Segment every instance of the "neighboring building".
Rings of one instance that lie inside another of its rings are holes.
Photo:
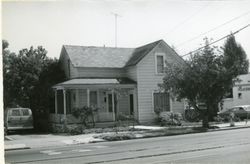
[[[224,99],[224,101],[222,109],[224,109],[229,108],[233,106],[244,105],[250,105],[250,74],[246,74],[244,75],[239,75],[238,77],[239,81],[236,82],[233,88],[233,98],[230,98]]]
[[[158,85],[163,82],[165,67],[165,61],[183,64],[183,59],[171,48],[162,40],[154,42],[137,48],[122,48],[100,47],[73,46],[63,45],[59,61],[63,69],[68,80],[54,86],[55,92],[55,112],[51,116],[51,120],[54,125],[58,126],[62,124],[72,124],[76,122],[71,115],[72,109],[76,107],[89,106],[95,106],[99,108],[98,112],[95,117],[96,123],[114,122],[119,114],[128,115],[133,115],[136,120],[140,123],[151,123],[155,118],[154,108],[159,108],[163,111],[167,111],[184,112],[184,103],[176,101],[169,96],[169,94],[160,91]]]

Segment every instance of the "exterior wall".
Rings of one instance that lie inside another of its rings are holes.
[[[75,69],[70,61],[68,56],[64,47],[63,47],[61,51],[59,62],[60,61],[61,70],[62,69],[64,71],[67,78],[68,79],[76,78],[78,76],[77,74],[77,70]]]
[[[233,98],[228,99],[224,99],[223,108],[221,108],[221,110],[224,109],[229,108],[233,106],[242,105],[250,105],[250,74],[245,74],[247,75],[241,75],[237,77],[241,80],[238,82],[236,82],[234,87],[233,88]],[[239,97],[239,94],[241,94],[241,97]]]
[[[235,106],[234,103],[234,102],[233,98],[227,98],[223,100],[223,104],[222,107],[219,103],[219,109],[221,112],[221,110],[230,108],[234,106]]]
[[[131,79],[135,81],[137,81],[137,66],[130,66],[126,68],[126,76]]]
[[[79,89],[78,92],[78,107],[88,106],[87,105],[87,90],[85,89]]]
[[[235,107],[237,105],[250,105],[250,74],[245,74],[247,75],[241,75],[238,77],[241,81],[236,83],[234,87],[233,88],[233,95],[234,103]],[[241,94],[241,97],[239,97],[239,94]]]
[[[99,90],[94,89],[90,89],[90,91],[94,90],[98,91],[97,92],[98,99],[97,97],[98,104],[98,108],[99,108],[98,112],[96,116],[96,121],[101,122],[109,121],[113,121],[113,113],[108,111],[107,106],[107,102],[108,102],[107,98],[107,94],[111,94],[111,91],[107,89],[97,89]],[[130,114],[129,109],[129,91],[134,91],[130,89],[121,89],[121,94],[117,95],[118,96],[118,100],[117,109],[119,115],[119,113],[123,114],[128,115]],[[77,107],[82,107],[87,105],[87,90],[85,89],[78,89],[80,90],[76,91],[76,102],[74,105]],[[134,107],[134,110],[136,110],[136,107]],[[134,99],[136,96],[137,95],[134,95]]]
[[[174,112],[182,113],[183,115],[185,106],[184,101],[184,100],[179,101],[175,100],[170,101],[173,102],[171,104],[171,108],[173,109],[170,109]]]
[[[172,49],[164,44],[165,43],[161,43],[157,46],[146,56],[137,64],[137,76],[138,98],[138,106],[139,118],[139,122],[144,123],[153,122],[155,117],[155,113],[153,107],[153,93],[155,90],[159,90],[158,85],[159,84],[163,82],[163,80],[164,74],[156,74],[156,68],[155,53],[164,53],[165,55],[165,59],[169,62],[176,62],[176,58],[172,56],[170,56],[174,53]],[[184,111],[184,103],[180,103],[176,102],[174,104],[170,104],[171,111],[176,110],[179,112]]]
[[[126,75],[124,69],[118,68],[90,68],[84,67],[86,68],[78,67],[80,68],[76,68],[76,69],[78,73],[78,77],[89,77],[87,78],[96,77],[94,78],[98,77],[102,78],[119,77],[125,77]]]

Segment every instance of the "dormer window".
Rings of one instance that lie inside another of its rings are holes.
[[[166,58],[163,56],[166,56],[162,53],[157,53],[156,56],[156,63],[155,61],[156,65],[156,74],[163,74],[164,72],[164,67],[165,65],[164,60],[165,62],[164,58]]]

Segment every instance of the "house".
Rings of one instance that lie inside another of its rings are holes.
[[[235,84],[232,90],[233,92],[233,97],[231,98],[227,98],[223,100],[223,104],[220,109],[220,110],[233,107],[233,106],[244,105],[250,105],[250,73],[242,75],[240,75],[237,77],[239,80],[235,82]]]
[[[70,125],[76,123],[76,120],[71,116],[72,108],[86,106],[94,106],[100,108],[95,116],[96,123],[114,122],[117,118],[119,114],[128,115],[132,115],[139,123],[143,124],[153,122],[155,118],[155,114],[154,109],[158,108],[164,111],[184,112],[184,102],[180,102],[170,98],[169,94],[159,90],[158,84],[162,83],[166,64],[165,61],[183,64],[183,59],[169,46],[162,40],[161,40],[136,48],[122,48],[100,47],[94,47],[63,45],[61,52],[59,61],[63,70],[68,80],[64,82],[57,84],[53,87],[55,91],[55,111],[50,116],[53,127],[58,127],[62,125]]]

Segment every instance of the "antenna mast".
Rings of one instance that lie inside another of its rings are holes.
[[[114,12],[110,13],[115,16],[115,47],[117,47],[117,17],[121,17],[122,16],[116,13],[112,13]]]

